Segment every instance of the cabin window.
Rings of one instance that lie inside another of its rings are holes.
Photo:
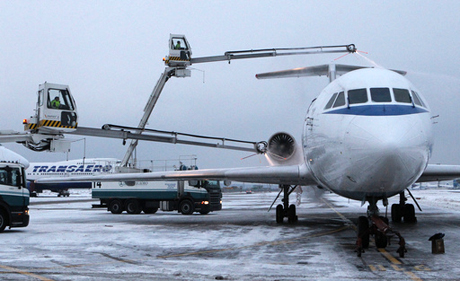
[[[188,50],[188,47],[184,39],[180,37],[173,37],[171,41],[172,47],[171,45],[171,49],[180,50]]]
[[[332,107],[332,105],[334,102],[338,94],[339,93],[334,93],[328,102],[325,108],[326,109],[328,109]]]
[[[345,97],[344,92],[340,92],[338,95],[336,100],[333,106],[334,108],[337,107],[345,105]]]
[[[48,108],[57,109],[75,110],[69,93],[68,90],[56,89],[49,89],[48,92]]]
[[[403,89],[393,88],[394,97],[396,102],[407,103],[412,103],[412,100],[408,89]]]
[[[391,96],[389,88],[371,88],[370,90],[371,94],[371,98],[373,102],[391,102]]]
[[[351,104],[366,103],[368,100],[367,93],[366,89],[357,89],[353,90],[349,90],[348,93],[348,98],[349,104]]]
[[[418,95],[415,91],[412,91],[412,93],[414,101],[415,104],[421,106],[425,107],[425,106],[422,101]]]

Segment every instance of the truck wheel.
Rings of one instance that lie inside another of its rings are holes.
[[[144,208],[143,211],[145,214],[155,214],[157,212],[158,208]]]
[[[183,215],[189,215],[193,214],[194,210],[194,206],[192,202],[189,200],[184,200],[180,203],[179,210]]]
[[[135,199],[131,199],[126,201],[125,208],[128,214],[140,214],[142,210],[141,206],[139,201]]]
[[[112,200],[109,205],[109,211],[113,213],[111,214],[121,214],[123,211],[123,206],[121,201],[119,200]]]
[[[7,224],[7,217],[5,213],[6,212],[4,212],[0,210],[0,233],[3,232]]]

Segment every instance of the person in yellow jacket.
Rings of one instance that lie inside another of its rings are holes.
[[[51,107],[57,109],[59,109],[60,105],[59,97],[55,97],[54,100],[51,101]]]

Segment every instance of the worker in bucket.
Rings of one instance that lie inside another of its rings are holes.
[[[60,105],[59,97],[56,96],[54,99],[54,100],[51,101],[51,107],[57,109],[61,106]]]

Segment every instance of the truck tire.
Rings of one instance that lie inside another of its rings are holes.
[[[4,211],[0,210],[0,233],[3,232],[6,227],[7,223],[7,216]]]
[[[143,211],[145,214],[155,214],[158,210],[158,208],[144,208]]]
[[[123,211],[123,206],[121,201],[119,200],[112,200],[109,204],[109,211],[113,214],[121,214]]]
[[[128,199],[125,204],[125,208],[128,214],[140,214],[142,210],[139,200],[135,199]]]
[[[194,210],[194,206],[193,202],[187,199],[182,201],[181,202],[179,207],[179,211],[184,215],[189,215],[193,214]]]

